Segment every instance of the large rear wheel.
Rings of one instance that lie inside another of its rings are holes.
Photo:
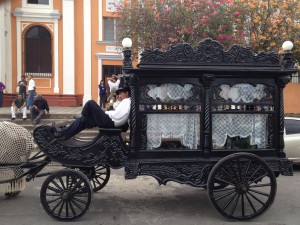
[[[276,193],[277,185],[275,176],[273,172],[264,160],[257,156],[249,153],[235,153],[224,158],[215,165],[209,175],[208,180],[208,193],[211,203],[220,214],[229,219],[236,220],[250,220],[260,215],[266,211],[274,201]],[[220,188],[220,186],[224,186],[224,188]]]

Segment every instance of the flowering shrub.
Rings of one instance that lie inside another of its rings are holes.
[[[263,51],[280,50],[282,44],[285,40],[289,40],[293,42],[295,47],[293,51],[296,57],[300,57],[300,13],[300,0],[131,0],[130,3],[124,3],[116,6],[116,12],[121,18],[117,23],[120,33],[119,38],[130,37],[133,41],[133,48],[136,53],[139,49],[150,48],[155,48],[166,49],[172,44],[183,42],[187,42],[195,46],[204,38],[209,37],[218,41],[227,47],[233,44],[250,45],[254,51]]]

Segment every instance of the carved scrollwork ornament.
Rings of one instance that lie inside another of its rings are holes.
[[[215,76],[212,74],[204,74],[202,78],[202,82],[204,87],[210,87],[215,79]]]
[[[284,55],[283,57],[282,64],[282,69],[294,69],[295,67],[296,60],[293,57],[293,53],[291,51],[287,51]]]
[[[250,48],[237,45],[233,45],[228,51],[224,51],[224,47],[218,42],[209,38],[207,38],[200,42],[196,50],[194,50],[190,44],[183,43],[176,45],[171,46],[167,51],[162,51],[158,49],[150,50],[146,50],[142,53],[139,66],[153,64],[163,64],[167,63],[186,64],[188,63],[193,64],[230,64],[234,63],[245,64],[254,64],[280,65],[280,58],[277,54],[273,52],[269,53],[263,52],[256,54],[253,53]]]
[[[286,76],[284,77],[279,77],[277,80],[278,87],[282,89],[282,88],[286,88],[284,87],[290,82],[291,78],[290,76]]]

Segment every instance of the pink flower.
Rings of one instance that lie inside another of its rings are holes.
[[[165,8],[166,13],[167,12],[170,12],[172,10],[170,9],[172,8],[169,7]]]
[[[236,12],[235,10],[234,15],[238,17],[239,16],[241,15],[241,12],[237,11]]]

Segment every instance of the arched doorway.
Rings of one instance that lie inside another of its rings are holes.
[[[24,62],[25,68],[25,75],[32,75],[35,77],[52,77],[52,44],[51,35],[49,31],[45,27],[41,26],[34,26],[29,28],[25,36],[25,64]]]

